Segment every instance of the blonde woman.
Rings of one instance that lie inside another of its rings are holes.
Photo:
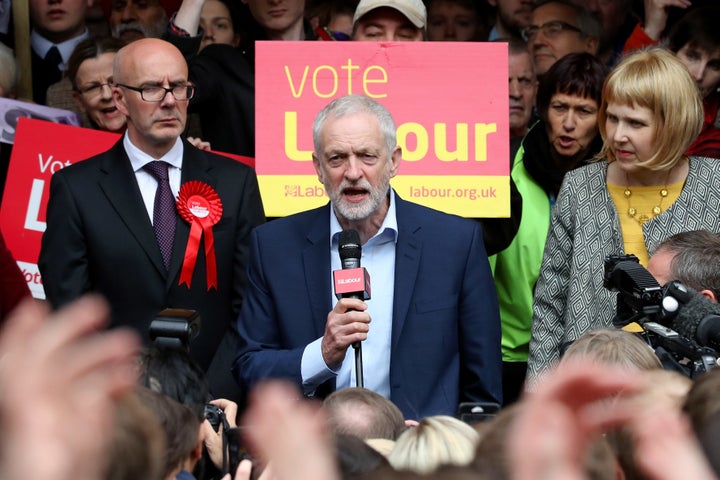
[[[554,208],[534,298],[532,330],[529,351],[528,378],[532,387],[540,372],[556,362],[564,344],[573,341],[589,330],[609,326],[616,309],[616,296],[603,287],[603,261],[608,255],[635,254],[643,265],[647,265],[649,251],[653,251],[667,237],[686,230],[703,229],[720,233],[720,162],[714,159],[684,155],[687,148],[699,133],[703,123],[703,106],[697,87],[684,65],[671,52],[656,48],[626,56],[609,75],[604,86],[598,121],[604,144],[596,163],[568,172]]]

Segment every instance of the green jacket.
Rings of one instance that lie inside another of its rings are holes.
[[[493,256],[491,263],[494,268],[494,276],[500,310],[502,330],[502,354],[504,362],[527,362],[531,328],[533,297],[535,285],[539,274],[546,239],[550,223],[551,201],[546,192],[528,173],[522,160],[525,148],[521,146],[515,158],[511,176],[522,197],[522,216],[518,230],[511,244],[504,250]]]

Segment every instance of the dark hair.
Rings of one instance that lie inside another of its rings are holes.
[[[530,54],[529,48],[526,42],[520,38],[514,37],[508,38],[501,38],[494,41],[497,42],[508,42],[508,51],[509,55]]]
[[[119,399],[114,413],[115,423],[112,429],[106,433],[111,439],[107,470],[104,480],[129,480],[161,478],[165,465],[166,439],[159,420],[151,409],[143,404],[135,392]]]
[[[717,24],[717,19],[720,18],[720,7],[709,6],[695,9],[683,16],[674,26],[671,30],[668,36],[668,48],[672,51],[676,53],[687,44],[691,46],[702,50],[711,51],[720,48],[720,30]]]
[[[654,252],[664,250],[673,254],[670,267],[673,278],[698,291],[705,290],[710,290],[718,301],[720,298],[720,270],[718,266],[720,262],[720,235],[711,231],[701,230],[693,230],[679,233],[665,239]]]
[[[379,452],[371,447],[358,437],[352,435],[342,434],[335,437],[335,449],[336,459],[343,479],[351,479],[366,475],[371,473],[377,469],[384,466],[389,466],[387,459]]]
[[[720,369],[713,369],[703,374],[693,381],[692,385],[686,396],[682,409],[687,415],[695,432],[701,431],[703,427],[713,416],[720,415],[720,397],[717,393],[720,388]]]
[[[603,83],[608,72],[607,67],[593,55],[588,53],[572,53],[566,55],[553,64],[540,80],[536,100],[537,110],[542,120],[547,122],[547,114],[551,98],[558,93],[570,95],[577,95],[595,100],[599,108],[601,104]]]
[[[196,446],[198,440],[199,422],[192,411],[187,407],[167,396],[138,385],[135,390],[135,394],[142,404],[150,410],[159,421],[165,434],[166,445],[164,478],[178,466],[182,460],[188,457]]]
[[[141,370],[139,384],[159,393],[166,395],[191,409],[201,422],[204,418],[204,407],[209,398],[209,389],[205,374],[201,368],[189,355],[186,351],[163,347],[151,346],[143,354],[140,361]]]
[[[327,26],[333,17],[340,15],[347,15],[352,18],[356,9],[359,0],[325,0],[323,1],[314,1],[306,6],[306,17],[308,18],[317,17],[320,28],[321,27]]]
[[[242,35],[242,16],[241,18],[242,13],[237,0],[216,0],[223,4],[228,10],[233,29],[236,35]]]
[[[66,76],[70,79],[73,89],[77,91],[76,77],[81,64],[86,60],[95,58],[105,53],[109,53],[116,52],[126,45],[126,42],[118,38],[107,36],[95,36],[86,39],[78,43],[72,53],[68,60],[66,71]]]

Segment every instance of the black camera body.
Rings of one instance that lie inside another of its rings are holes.
[[[603,284],[606,289],[618,292],[617,309],[617,314],[613,322],[614,326],[621,327],[644,318],[649,318],[656,322],[662,319],[662,302],[664,294],[663,289],[652,275],[639,263],[639,259],[634,255],[613,255],[606,258],[604,264],[604,273]]]
[[[495,402],[463,402],[458,405],[457,418],[466,423],[472,426],[495,417],[499,413],[501,406]]]
[[[641,265],[636,255],[622,255],[605,258],[604,287],[609,290],[618,292],[617,303],[617,312],[612,324],[617,328],[621,328],[633,322],[638,323],[643,329],[642,336],[660,358],[665,368],[678,371],[691,378],[710,370],[717,362],[718,354],[714,349],[700,345],[694,339],[681,336],[672,327],[679,311],[690,297],[687,287],[676,281],[672,281],[661,287],[655,278]]]
[[[241,460],[251,458],[246,448],[243,434],[245,430],[241,427],[237,427],[231,428],[223,410],[214,404],[209,403],[205,405],[204,413],[205,417],[211,425],[215,432],[218,432],[221,424],[223,427],[223,442],[227,449],[227,457],[223,456],[223,472],[234,474]],[[254,471],[250,478],[255,479]]]
[[[223,410],[217,406],[213,404],[207,403],[204,408],[204,415],[213,428],[215,432],[218,432],[222,424],[226,432],[228,428],[228,424]]]

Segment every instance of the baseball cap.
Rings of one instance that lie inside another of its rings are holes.
[[[427,15],[425,6],[422,0],[361,0],[356,9],[353,19],[353,24],[356,24],[359,19],[371,11],[381,7],[387,7],[395,9],[401,13],[414,25],[418,28],[425,28]]]

